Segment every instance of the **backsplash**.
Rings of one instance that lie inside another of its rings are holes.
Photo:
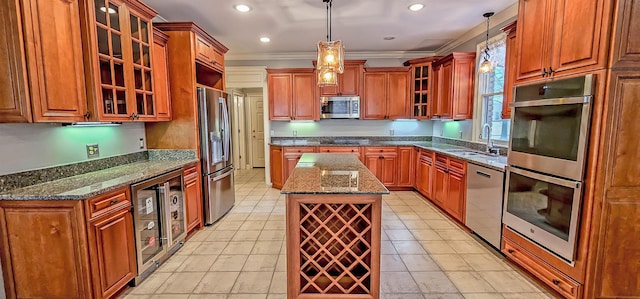
[[[432,126],[432,121],[421,121],[399,120],[394,121],[384,120],[361,120],[339,119],[328,119],[312,122],[295,122],[270,121],[271,132],[270,137],[315,137],[358,136],[431,136],[433,131]]]
[[[474,150],[484,152],[486,149],[486,143],[471,142],[471,141],[456,139],[448,138],[433,136],[432,139],[433,142],[443,143],[470,148]],[[504,146],[494,145],[494,147],[499,149],[499,154],[506,157],[508,148]]]

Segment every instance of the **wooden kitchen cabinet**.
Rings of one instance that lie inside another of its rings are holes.
[[[410,118],[410,100],[409,96],[410,90],[410,74],[408,68],[366,68],[363,76],[364,80],[363,89],[363,101],[361,119],[406,119]]]
[[[0,247],[6,294],[8,298],[109,298],[125,286],[136,274],[135,245],[129,186],[87,200],[38,200],[0,201],[0,235],[4,246]]]
[[[24,1],[3,1],[0,5],[0,18],[2,22],[0,29],[0,122],[75,122],[84,120],[87,109],[87,99],[85,83],[81,33],[80,13],[81,9],[79,0],[53,1],[23,0]]]
[[[404,63],[405,66],[411,66],[411,71],[410,78],[411,82],[410,103],[411,116],[415,119],[431,119],[432,113],[432,103],[436,97],[433,97],[434,78],[433,65],[434,61],[441,58],[440,55],[409,60]]]
[[[433,174],[433,197],[430,199],[458,221],[464,224],[465,218],[466,190],[466,162],[442,155],[435,154],[435,166]]]
[[[299,160],[301,156],[305,153],[313,153],[317,152],[317,147],[285,147],[283,150],[283,161],[282,165],[283,171],[283,183],[288,179]]]
[[[415,178],[416,155],[413,147],[405,147],[399,146],[397,150],[398,154],[398,158],[397,171],[398,175],[397,186],[400,187],[410,187],[414,186]]]
[[[397,167],[398,153],[396,147],[365,147],[365,164],[370,171],[386,186],[396,186],[398,181],[397,174]]]
[[[366,60],[344,60],[344,71],[342,74],[338,74],[338,82],[337,86],[327,86],[319,87],[319,97],[330,96],[361,96],[361,89],[364,64],[365,64]],[[316,64],[314,60],[314,68]]]
[[[281,189],[284,183],[283,160],[283,152],[282,147],[278,146],[270,146],[270,175],[272,187],[277,189]]]
[[[153,57],[152,61],[153,65],[153,86],[155,86],[154,96],[155,102],[155,121],[171,121],[171,97],[169,83],[170,82],[168,66],[168,55],[167,44],[169,36],[161,31],[160,29],[153,27]]]
[[[432,117],[439,119],[451,119],[456,120],[471,119],[473,115],[473,105],[475,69],[475,52],[456,52],[446,56],[435,63],[434,68],[434,80],[433,84],[434,94],[433,110]]]
[[[417,161],[417,168],[415,182],[416,189],[424,196],[432,200],[432,183],[434,174],[433,159],[433,153],[429,151],[425,150],[419,150],[417,153],[418,156]]]
[[[224,72],[224,55],[226,51],[222,48],[209,41],[204,35],[196,35],[195,38],[196,61],[220,72]]]
[[[269,104],[269,120],[319,120],[320,111],[319,101],[316,95],[316,79],[314,69],[308,68],[299,68],[295,69],[267,69],[267,73]]]
[[[357,146],[319,146],[318,148],[318,152],[321,153],[351,153],[357,156],[360,161],[364,163],[364,157],[362,153],[361,148]]]
[[[526,81],[597,70],[605,67],[608,50],[607,46],[609,30],[612,22],[611,10],[613,1],[609,0],[599,1],[563,0],[520,0],[519,5],[517,33],[517,48],[519,52],[516,63],[517,73],[516,80],[518,84]]]
[[[197,163],[183,168],[184,193],[185,199],[186,218],[187,226],[187,233],[189,233],[195,229],[202,229],[204,224],[203,220],[202,181],[202,177],[200,171],[200,167],[199,163]]]
[[[509,104],[513,102],[514,91],[514,87],[516,76],[516,64],[518,51],[517,48],[516,32],[517,22],[514,22],[501,29],[507,34],[506,39],[506,47],[504,89],[503,103],[501,115],[501,119],[510,119],[511,115],[511,111]]]

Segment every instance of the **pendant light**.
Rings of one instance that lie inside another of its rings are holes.
[[[490,73],[494,71],[493,66],[490,60],[489,47],[488,48],[489,36],[489,23],[490,17],[494,15],[494,12],[488,12],[483,14],[483,15],[487,20],[486,41],[485,45],[483,62],[481,64],[479,68],[479,73]]]
[[[318,81],[318,86],[337,85],[337,74],[343,73],[344,69],[344,49],[340,40],[334,41],[331,40],[331,18],[332,0],[323,0],[327,8],[327,41],[319,41],[317,48],[318,57],[317,59]]]

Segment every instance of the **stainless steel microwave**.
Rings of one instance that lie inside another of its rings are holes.
[[[337,97],[320,97],[321,106],[321,110],[320,119],[358,119],[360,116],[360,99],[358,96],[348,97],[339,96]]]

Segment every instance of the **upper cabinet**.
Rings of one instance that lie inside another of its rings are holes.
[[[316,94],[317,87],[316,82],[316,74],[313,68],[298,68],[294,69],[267,69],[267,73],[269,105],[269,120],[319,120],[320,109],[319,104],[319,99]]]
[[[594,1],[572,0],[519,0],[517,35],[517,47],[520,53],[516,63],[517,75],[516,82],[520,82],[562,75],[578,73],[604,68],[606,63],[607,47],[607,38],[612,16],[610,12],[613,0]]]
[[[451,119],[456,120],[471,119],[473,115],[474,80],[475,76],[475,52],[456,52],[446,56],[434,63],[433,78],[433,88],[432,117],[438,119]]]
[[[37,0],[26,0],[22,1],[2,1],[0,7],[0,122],[72,122],[85,120],[87,102],[84,73],[80,18],[80,5],[78,0],[53,0],[49,1]]]
[[[90,106],[91,114],[99,120],[106,121],[124,121],[131,120],[154,121],[156,113],[154,95],[152,60],[153,33],[151,19],[156,15],[155,11],[142,3],[134,0],[129,1],[91,0],[86,2],[84,18],[88,25],[85,31],[86,39],[88,43],[88,55],[89,61],[87,79],[91,86],[89,93],[94,100]]]
[[[410,118],[410,100],[409,96],[410,90],[410,77],[409,68],[367,68],[364,73],[363,96],[363,101],[361,119],[406,119]]]
[[[153,81],[156,116],[156,120],[161,121],[167,121],[171,120],[171,99],[169,81],[168,53],[167,44],[169,36],[158,29],[154,27],[153,32],[153,55],[152,59],[153,65]]]
[[[440,58],[439,56],[434,56],[430,57],[420,58],[406,61],[403,65],[411,67],[411,82],[412,80],[410,99],[411,104],[410,109],[412,110],[411,115],[413,119],[431,119],[432,113],[433,89],[433,76],[434,78],[433,65],[434,61]]]
[[[319,88],[319,97],[330,96],[360,96],[361,94],[362,77],[365,61],[366,60],[348,60],[344,62],[344,70],[343,74],[338,74],[338,86],[325,86]],[[315,60],[314,65],[315,67]]]
[[[517,56],[516,27],[517,22],[514,22],[501,29],[507,34],[506,39],[505,75],[504,82],[504,90],[503,105],[501,115],[501,119],[510,119],[511,115],[511,111],[509,104],[513,102],[514,88],[516,73],[516,64]]]

